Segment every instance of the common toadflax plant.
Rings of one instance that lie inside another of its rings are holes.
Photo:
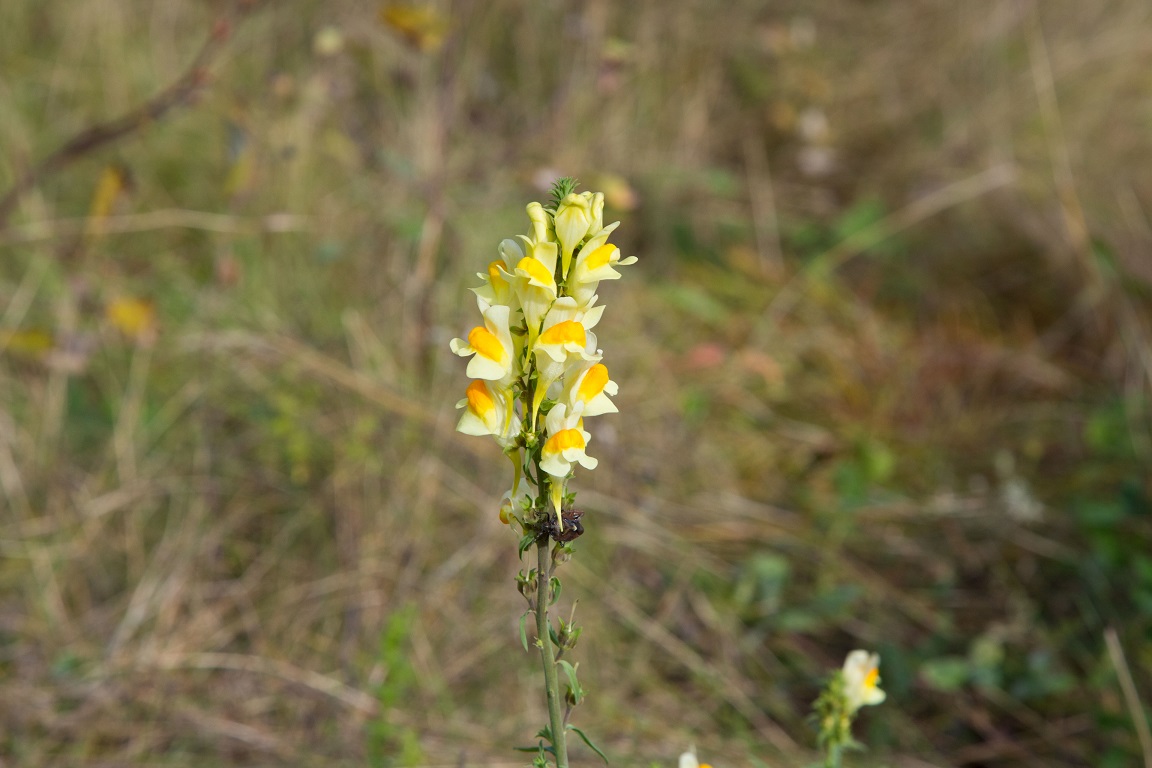
[[[521,532],[520,555],[536,545],[539,566],[518,576],[517,582],[530,607],[521,620],[521,640],[527,648],[527,617],[535,615],[537,645],[543,663],[550,724],[538,733],[538,745],[523,749],[537,753],[534,765],[567,767],[566,733],[571,729],[592,746],[582,732],[567,722],[570,712],[583,696],[574,666],[561,657],[574,646],[581,630],[570,620],[553,627],[546,610],[559,598],[560,584],[553,572],[571,555],[571,542],[583,533],[582,516],[567,485],[577,465],[591,471],[598,462],[589,452],[590,433],[584,429],[585,419],[618,411],[610,398],[617,393],[594,332],[604,312],[597,292],[601,281],[619,279],[618,267],[635,263],[636,257],[623,258],[619,249],[608,240],[620,223],[603,224],[604,197],[602,193],[575,192],[576,181],[561,178],[553,187],[550,207],[534,201],[526,207],[531,231],[514,239],[503,239],[485,272],[477,273],[484,283],[473,290],[482,320],[465,337],[451,340],[452,352],[469,359],[467,374],[472,380],[457,407],[463,410],[457,429],[467,434],[493,437],[513,463],[512,480],[499,512],[501,520]],[[558,671],[564,672],[568,688],[562,697],[558,685]]]
[[[818,730],[817,744],[825,753],[824,768],[841,768],[843,751],[861,749],[862,745],[853,739],[850,728],[861,706],[881,704],[887,695],[879,686],[879,655],[863,650],[853,650],[847,655],[842,669],[833,674],[813,706],[813,718]]]

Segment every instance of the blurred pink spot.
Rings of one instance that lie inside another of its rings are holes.
[[[685,358],[686,367],[693,369],[708,369],[717,367],[723,364],[727,355],[727,350],[723,346],[713,343],[705,343],[693,347],[687,354]]]

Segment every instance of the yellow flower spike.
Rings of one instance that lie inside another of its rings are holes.
[[[593,220],[593,214],[591,200],[583,195],[572,193],[567,195],[557,208],[554,219],[556,235],[561,247],[561,276],[567,276],[574,250],[588,234]]]

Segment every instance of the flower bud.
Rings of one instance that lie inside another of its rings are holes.
[[[589,229],[589,233],[594,235],[600,231],[603,227],[603,214],[605,198],[603,193],[598,192],[591,195],[591,223]]]
[[[532,223],[534,240],[538,243],[550,242],[552,240],[549,229],[549,218],[547,213],[539,202],[532,202],[527,205],[526,211]]]
[[[562,251],[562,275],[566,277],[571,260],[573,251],[588,234],[593,221],[592,199],[571,192],[560,202],[555,215],[555,228],[557,238],[560,242]]]
[[[554,567],[562,565],[566,563],[571,559],[573,551],[571,545],[567,543],[557,543],[553,548],[551,552],[551,559]]]
[[[527,573],[523,571],[518,572],[516,577],[517,589],[525,598],[531,601],[537,591],[538,585],[537,573],[534,568]]]

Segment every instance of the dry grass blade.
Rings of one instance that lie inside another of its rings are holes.
[[[130,134],[160,119],[175,107],[189,103],[207,80],[207,68],[222,50],[230,34],[232,20],[221,18],[216,23],[211,33],[187,69],[174,83],[139,107],[111,121],[90,127],[77,134],[39,163],[25,171],[0,199],[0,231],[4,231],[8,219],[19,203],[22,197],[48,176],[64,168],[90,153]]]
[[[247,234],[301,232],[311,230],[313,223],[311,217],[285,213],[273,213],[258,217],[246,217],[202,211],[173,208],[140,213],[100,217],[99,235],[151,232],[168,229],[188,229],[225,234]],[[0,230],[0,245],[14,245],[92,233],[93,216],[77,218],[30,222]]]
[[[927,194],[885,218],[849,237],[830,250],[813,259],[809,267],[789,280],[779,291],[769,304],[758,327],[762,336],[766,328],[777,327],[802,298],[810,275],[831,272],[871,247],[944,211],[980,197],[1014,182],[1018,172],[1012,165],[996,165]]]
[[[163,652],[157,655],[138,659],[126,666],[107,668],[96,676],[108,676],[122,672],[129,672],[194,670],[237,671],[270,676],[299,685],[327,696],[364,715],[371,716],[378,713],[379,707],[375,698],[334,678],[308,669],[304,669],[285,661],[260,656],[231,653],[183,653]]]
[[[1108,627],[1105,631],[1104,635],[1110,658],[1115,669],[1133,725],[1139,739],[1145,768],[1152,768],[1152,734],[1132,676],[1125,657],[1124,651],[1116,631],[1113,627]]]
[[[786,754],[796,753],[800,748],[795,741],[752,700],[743,682],[719,669],[712,668],[689,646],[640,611],[634,604],[618,595],[609,584],[582,567],[576,566],[573,570],[580,584],[599,596],[610,610],[634,631],[642,635],[702,680],[715,685],[716,693],[751,723],[768,742]]]

